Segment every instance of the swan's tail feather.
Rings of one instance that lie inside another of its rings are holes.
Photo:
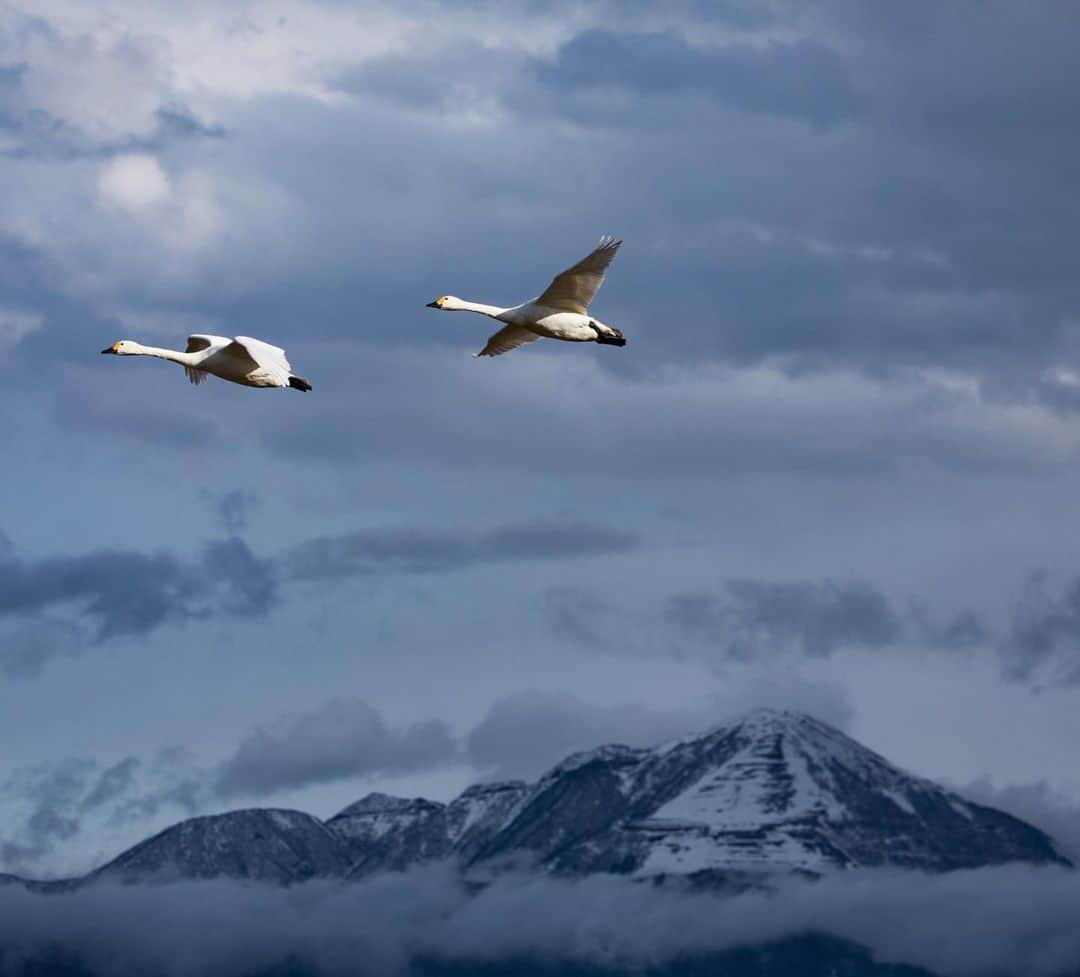
[[[627,345],[627,341],[621,331],[613,327],[606,326],[602,328],[597,328],[595,322],[593,327],[597,329],[596,343],[604,345],[611,345],[621,347]]]
[[[297,376],[290,376],[288,382],[289,387],[303,391],[310,391],[312,387],[308,380]]]

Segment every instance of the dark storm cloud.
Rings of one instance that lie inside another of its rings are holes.
[[[549,523],[505,526],[481,533],[423,530],[369,530],[313,539],[271,557],[260,557],[238,535],[206,542],[196,557],[187,559],[169,552],[145,553],[132,550],[97,550],[86,554],[28,559],[17,556],[10,546],[0,550],[0,668],[11,676],[35,676],[47,661],[89,643],[146,635],[168,624],[213,617],[261,617],[271,613],[284,597],[281,584],[369,575],[448,573],[480,565],[515,561],[568,559],[621,553],[640,545],[635,534],[597,526]],[[219,504],[222,520],[235,527],[242,525],[250,500],[241,493],[225,493]]]
[[[400,729],[390,728],[376,709],[358,699],[334,699],[315,710],[280,723],[277,729],[258,729],[248,736],[221,768],[216,780],[216,790],[223,796],[269,794],[282,789],[376,773],[389,774],[431,769],[451,761],[457,749],[445,722],[425,721]]]
[[[949,653],[995,653],[996,636],[982,618],[970,610],[931,613],[922,600],[910,600],[902,607],[868,581],[774,581],[732,578],[713,590],[657,596],[657,604],[628,606],[601,593],[570,587],[549,588],[540,599],[540,613],[557,638],[610,654],[701,659],[718,663],[764,661],[787,655],[823,659],[843,649],[870,652],[906,646],[923,647]]]
[[[1038,573],[1030,577],[1014,615],[1010,630],[1001,643],[1001,653],[1006,677],[1018,681],[1032,681],[1043,677],[1048,669],[1057,683],[1080,684],[1080,578],[1073,579],[1058,593],[1054,592],[1046,574]]]
[[[246,543],[237,537],[207,543],[204,550],[203,569],[213,588],[220,607],[225,613],[240,616],[261,616],[272,610],[278,599],[274,568],[271,561],[257,558]]]
[[[473,972],[501,962],[500,972],[513,972],[513,961],[528,961],[547,974],[565,963],[590,973],[658,972],[680,960],[701,965],[703,955],[736,947],[752,947],[814,932],[864,945],[876,961],[920,966],[942,977],[969,977],[1005,973],[1037,977],[1062,977],[1080,967],[1080,938],[1074,921],[1080,886],[1076,871],[1013,866],[936,875],[851,872],[819,882],[790,882],[769,893],[752,892],[733,897],[641,885],[612,875],[577,882],[525,876],[503,880],[471,896],[444,866],[404,874],[392,874],[348,885],[311,883],[286,889],[221,881],[149,886],[99,885],[68,893],[38,896],[18,886],[0,887],[0,910],[6,923],[2,947],[15,960],[40,964],[59,955],[81,973],[165,972],[238,974],[310,967],[317,973],[391,975],[429,972],[417,959],[427,959],[431,972]]]
[[[559,637],[614,652],[682,655],[687,648],[707,648],[710,655],[729,660],[744,660],[789,652],[810,657],[825,657],[842,648],[880,649],[904,640],[907,622],[884,594],[868,582],[769,581],[731,578],[718,590],[670,595],[658,611],[625,608],[600,595],[568,588],[552,588],[545,594],[542,610],[550,626]]]
[[[726,656],[737,659],[752,657],[764,650],[792,647],[810,657],[824,657],[843,647],[880,648],[899,640],[902,624],[884,595],[865,582],[840,583],[774,582],[743,580],[728,580],[721,594],[688,594],[670,598],[664,617],[677,633],[692,639],[716,642]]]
[[[89,624],[97,641],[148,634],[168,621],[220,613],[245,616],[267,613],[275,601],[276,593],[269,565],[253,555],[243,540],[231,539],[209,543],[197,559],[187,562],[169,553],[148,554],[127,550],[98,550],[84,555],[51,557],[31,561],[11,555],[0,560],[0,617],[32,615],[52,610],[74,608],[75,618]]]
[[[716,48],[690,43],[676,33],[627,33],[598,28],[581,33],[560,47],[552,63],[540,62],[534,69],[541,84],[563,94],[584,90],[611,87],[629,90],[647,101],[657,97],[699,94],[749,112],[796,117],[821,125],[857,114],[860,100],[848,75],[848,67],[840,55],[815,42],[771,43],[763,47],[737,43]],[[601,104],[597,115],[601,120],[605,114]]]
[[[374,341],[412,346],[438,342],[439,330],[420,331],[409,294],[428,299],[451,271],[465,283],[505,282],[509,300],[521,298],[569,261],[564,211],[589,239],[617,218],[628,245],[614,270],[625,269],[622,292],[604,291],[605,306],[639,326],[630,343],[649,363],[778,360],[807,370],[847,365],[879,377],[903,366],[948,366],[981,376],[984,395],[1010,400],[1054,394],[1039,378],[1051,360],[1074,355],[1065,323],[1080,305],[1071,265],[1080,223],[1071,183],[1080,143],[1059,121],[1075,106],[1080,83],[1065,15],[964,2],[935,10],[920,4],[911,14],[867,12],[856,4],[834,1],[813,6],[680,3],[658,18],[646,3],[572,7],[588,25],[546,57],[529,57],[508,41],[465,36],[434,46],[425,30],[413,50],[360,61],[339,86],[359,95],[330,106],[263,97],[237,107],[244,139],[218,162],[241,171],[255,167],[296,199],[304,213],[340,213],[341,199],[370,218],[361,225],[337,220],[315,227],[311,257],[239,294],[183,302],[221,315],[236,332],[244,322],[267,322],[288,338],[317,305],[322,336],[353,336],[362,306],[385,308]],[[486,120],[464,139],[453,124],[414,118],[417,110],[452,114],[456,108]],[[556,7],[525,5],[500,15],[501,7],[476,7],[511,29]],[[745,37],[699,30],[716,20],[769,32]],[[569,122],[545,127],[543,159],[530,143],[539,114]],[[662,140],[647,131],[674,118],[674,133]],[[512,245],[529,234],[527,263]],[[617,132],[598,126],[617,117],[626,121]],[[485,233],[465,231],[484,212]],[[360,245],[368,256],[360,269],[352,259]],[[916,438],[933,450],[934,438],[923,430]],[[350,394],[337,390],[335,398],[352,409]],[[465,406],[440,402],[455,417]],[[627,356],[604,367],[626,370]],[[569,199],[565,173],[576,174]],[[38,345],[42,356],[64,355]]]
[[[638,538],[631,533],[585,525],[538,524],[506,527],[479,533],[421,530],[381,530],[361,531],[311,540],[294,548],[283,558],[289,575],[301,581],[364,575],[381,572],[419,573],[441,573],[481,564],[515,561],[583,557],[624,552],[639,546]]]

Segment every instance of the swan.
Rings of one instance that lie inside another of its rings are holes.
[[[306,379],[294,375],[283,349],[253,338],[241,336],[227,337],[199,334],[188,336],[186,348],[183,352],[143,345],[133,340],[120,340],[100,353],[127,356],[152,356],[181,364],[190,382],[196,385],[203,383],[209,373],[231,382],[254,387],[289,387],[303,391],[311,391],[311,385]]]
[[[426,306],[443,311],[473,311],[508,324],[489,338],[484,348],[476,356],[497,356],[544,337],[574,342],[591,342],[622,347],[627,344],[622,332],[597,320],[588,314],[587,307],[603,282],[605,272],[622,242],[611,236],[603,236],[596,248],[578,263],[558,274],[539,297],[516,307],[503,308],[466,301],[451,295],[443,295]]]

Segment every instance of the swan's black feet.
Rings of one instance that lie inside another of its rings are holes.
[[[312,388],[311,384],[305,379],[297,376],[290,376],[288,383],[290,387],[303,391],[310,391]]]
[[[599,332],[595,341],[599,344],[606,345],[611,345],[621,347],[627,345],[627,341],[620,332],[614,335],[606,335]]]

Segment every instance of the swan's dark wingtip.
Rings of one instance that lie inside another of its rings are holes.
[[[311,390],[312,388],[311,384],[306,379],[296,376],[290,376],[288,383],[289,387],[306,392]]]

